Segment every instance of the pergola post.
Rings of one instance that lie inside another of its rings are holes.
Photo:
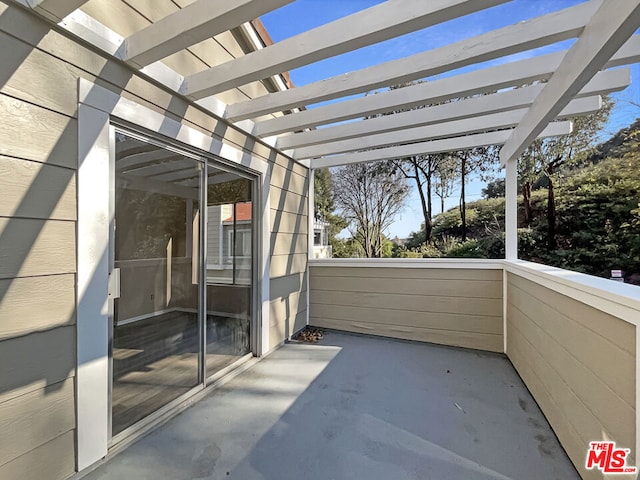
[[[518,207],[517,204],[518,189],[517,182],[517,159],[511,159],[506,164],[505,187],[505,258],[508,260],[518,260],[517,216]]]

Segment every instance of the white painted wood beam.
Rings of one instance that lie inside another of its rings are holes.
[[[531,86],[499,93],[474,97],[436,106],[388,115],[350,123],[282,136],[277,139],[276,148],[283,150],[295,149],[331,142],[425,125],[458,120],[530,106],[544,86],[541,84]],[[597,110],[601,107],[600,96],[596,95],[573,100],[563,111],[559,116],[569,116]]]
[[[239,26],[260,16],[270,11],[292,2],[294,0],[199,0],[189,5],[135,33],[126,39],[119,50],[119,57],[139,68],[143,67],[218,34]]]
[[[517,231],[518,227],[518,181],[517,162],[509,162],[506,169],[505,176],[505,258],[508,260],[517,260],[518,256],[518,235]]]
[[[156,163],[163,160],[167,160],[178,155],[174,152],[162,149],[153,150],[122,156],[116,163],[116,169],[120,172],[127,173],[130,169],[134,169],[144,165]]]
[[[382,147],[391,145],[453,137],[514,127],[520,122],[528,110],[527,108],[519,109],[477,116],[470,118],[393,131],[365,136],[296,149],[292,157],[297,159],[324,157],[341,153]],[[564,115],[578,115],[592,113],[601,107],[601,98],[597,96],[574,100],[575,104],[570,108],[571,103],[565,108]]]
[[[331,104],[276,118],[256,122],[253,134],[262,137],[300,130],[320,125],[369,116],[443,102],[450,99],[485,93],[534,81],[549,78],[562,61],[565,51],[563,51],[489,68],[402,88]],[[606,75],[618,75],[610,72]]]
[[[455,69],[527,50],[578,36],[598,7],[593,1],[490,32],[439,48],[357,71],[334,77],[283,92],[279,92],[228,106],[224,117],[232,121],[254,118],[267,114],[370,90],[389,85],[431,76]]]
[[[410,156],[461,150],[490,145],[500,145],[507,141],[512,131],[507,130],[496,132],[477,134],[398,146],[345,154],[311,160],[311,169],[331,167],[349,164],[401,158]],[[550,123],[539,136],[540,138],[565,135],[571,133],[572,124],[568,121]]]
[[[515,161],[518,157],[569,101],[573,98],[622,46],[640,26],[640,0],[604,0],[603,4],[584,30],[578,41],[570,48],[563,61],[536,100],[525,117],[512,134],[501,150],[500,158],[503,165],[510,161]]]
[[[198,99],[318,61],[456,18],[483,9],[503,3],[509,0],[434,0],[418,2],[414,0],[388,0],[382,3],[279,42],[263,49],[187,77],[182,92],[191,98]]]
[[[27,0],[27,4],[33,9],[36,10],[43,15],[57,22],[63,19],[75,10],[79,8],[89,0]]]

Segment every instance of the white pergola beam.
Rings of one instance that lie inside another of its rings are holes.
[[[477,147],[504,144],[511,134],[510,130],[470,135],[405,145],[345,154],[311,160],[311,169],[339,166],[349,164],[403,158],[412,156],[463,150]],[[546,137],[566,135],[572,132],[572,124],[568,121],[550,123],[539,136],[541,138]]]
[[[346,152],[376,148],[397,144],[431,140],[490,131],[514,127],[521,121],[528,109],[523,107],[521,109],[476,116],[471,118],[394,131],[385,133],[364,136],[356,138],[306,147],[295,150],[293,157],[297,159],[324,157]],[[575,104],[570,103],[562,114],[567,116],[593,113],[601,108],[601,97],[597,96],[574,100]]]
[[[292,2],[294,0],[199,0],[189,5],[135,33],[126,39],[119,50],[119,54],[121,58],[139,68],[143,67],[218,34],[239,26],[260,16],[270,11]]]
[[[414,0],[388,0],[382,3],[287,39],[186,78],[182,93],[194,99],[198,99],[258,80],[353,50],[373,44],[509,1],[510,0],[434,0],[418,2]]]
[[[562,51],[450,77],[414,85],[324,106],[258,122],[254,126],[254,134],[263,137],[284,133],[336,122],[437,103],[451,99],[485,93],[534,81],[548,78],[559,67],[566,52]],[[619,75],[614,72],[607,75]]]
[[[276,118],[256,122],[253,133],[262,137],[352,119],[442,102],[454,98],[488,92],[545,78],[551,75],[552,69],[561,63],[564,51],[552,54],[480,70],[388,91],[323,106]]]
[[[79,8],[89,0],[26,0],[26,2],[32,9],[36,10],[43,15],[57,22],[63,19],[75,10]]]
[[[396,83],[401,83],[435,75],[451,70],[554,43],[563,40],[577,37],[596,10],[598,2],[591,1],[577,6],[493,31],[436,49],[424,52],[401,59],[334,77],[286,91],[274,93],[228,106],[224,117],[232,121],[254,118],[270,113],[366,91]]]
[[[571,47],[560,65],[526,115],[501,150],[500,158],[503,165],[510,161],[515,161],[544,128],[589,81],[623,45],[640,25],[640,0],[605,0],[593,19],[585,28],[578,41]]]
[[[408,128],[470,118],[475,116],[501,112],[530,106],[543,87],[542,83],[532,86],[489,95],[484,95],[426,108],[377,117],[361,121],[313,130],[279,137],[276,143],[276,149],[287,150],[343,140]],[[596,95],[573,100],[563,111],[559,116],[567,116],[576,115],[580,112],[589,112],[600,108],[600,97]]]

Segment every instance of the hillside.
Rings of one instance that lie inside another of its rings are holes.
[[[556,177],[557,249],[547,250],[547,222],[546,218],[547,192],[543,185],[532,192],[533,219],[529,226],[522,225],[523,211],[519,211],[519,254],[521,258],[609,278],[611,269],[623,269],[627,282],[640,284],[640,120],[620,131],[608,140],[599,145],[578,165],[564,169]],[[420,232],[413,234],[407,243],[409,250],[428,256],[455,256],[489,258],[504,258],[504,198],[490,198],[467,203],[467,242],[461,242],[460,208],[453,208],[434,218],[434,246],[419,245],[425,236]]]

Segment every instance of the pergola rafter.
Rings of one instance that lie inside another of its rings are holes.
[[[388,0],[388,1],[300,34],[265,48],[187,77],[182,91],[186,95],[196,99],[219,93],[234,87],[315,62],[440,23],[483,9],[503,3],[509,0],[434,0],[427,2],[416,2],[412,0]]]
[[[501,160],[503,164],[518,157],[545,127],[564,107],[591,79],[624,44],[640,26],[640,2],[634,1],[625,2],[615,2],[616,8],[612,9],[610,3],[604,3],[586,27],[580,38],[569,50],[549,81],[521,123],[516,128],[501,152]]]
[[[369,116],[443,102],[452,99],[485,93],[549,78],[557,66],[561,64],[565,51],[554,53],[462,74],[429,82],[420,83],[406,87],[335,103],[255,123],[254,134],[263,137],[299,130],[356,118],[363,118]],[[617,85],[619,81],[613,80],[617,75],[624,76],[614,70],[595,77],[593,81],[599,85],[599,91],[603,92],[610,85]],[[628,82],[628,73],[624,81]]]
[[[511,130],[503,130],[494,132],[462,136],[398,146],[389,147],[339,155],[332,157],[313,159],[311,163],[311,169],[340,166],[350,164],[402,158],[433,153],[439,153],[469,149],[482,146],[500,145],[506,142],[511,134]],[[552,122],[540,133],[539,138],[565,135],[571,133],[572,125],[568,120],[561,122]]]
[[[233,121],[257,117],[265,114],[372,90],[389,85],[402,83],[439,74],[451,70],[487,61],[576,37],[578,36],[595,11],[597,6],[592,3],[585,3],[571,8],[549,14],[518,24],[506,27],[448,45],[400,59],[308,84],[298,88],[270,94],[227,107],[225,117]]]
[[[37,11],[43,15],[57,22],[63,19],[68,15],[85,4],[89,0],[26,0],[29,7]]]
[[[295,159],[315,158],[328,156],[351,151],[370,149],[382,147],[389,145],[429,140],[464,134],[470,134],[514,127],[520,122],[529,109],[525,108],[520,109],[488,114],[464,119],[418,127],[410,128],[345,140],[325,143],[318,145],[296,149],[293,155]],[[564,115],[584,115],[598,110],[601,106],[600,97],[587,97],[588,102],[576,103],[577,108],[568,108]],[[579,98],[573,102],[580,102]]]
[[[138,67],[143,67],[218,34],[239,26],[283,5],[290,3],[295,0],[199,0],[193,3],[126,38],[121,47],[119,53],[122,59]]]
[[[284,150],[294,149],[387,132],[424,125],[432,125],[436,128],[440,125],[447,124],[455,120],[461,120],[483,115],[501,112],[530,106],[543,87],[542,83],[530,86],[498,93],[473,97],[454,102],[387,115],[375,117],[361,121],[302,132],[278,137],[276,144],[277,148]],[[575,99],[561,112],[560,117],[576,115],[580,112],[590,112],[601,107],[599,94]]]

